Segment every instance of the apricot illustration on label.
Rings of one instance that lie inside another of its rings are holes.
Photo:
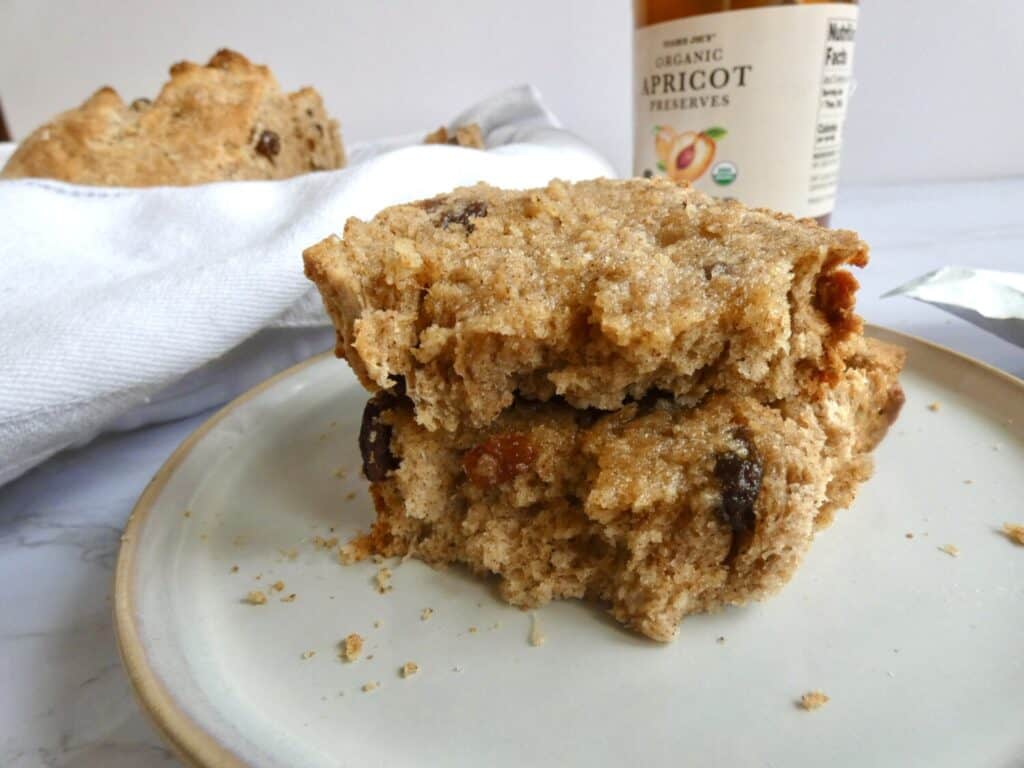
[[[659,160],[656,167],[674,181],[694,182],[706,172],[714,158],[716,150],[716,142],[726,136],[726,129],[716,126],[699,132],[687,131],[678,134],[671,126],[654,126],[655,148]]]

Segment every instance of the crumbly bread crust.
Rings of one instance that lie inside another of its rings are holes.
[[[468,148],[485,149],[482,133],[478,124],[472,123],[456,127],[452,133],[443,125],[436,130],[428,133],[424,139],[424,144],[446,144]]]
[[[854,498],[857,485],[871,475],[870,453],[898,412],[903,396],[896,377],[904,360],[899,349],[868,340],[856,351],[838,384],[816,397],[798,396],[770,406],[739,394],[713,394],[695,408],[653,397],[610,414],[574,409],[561,402],[517,403],[484,429],[464,427],[454,433],[428,430],[416,423],[409,400],[381,392],[368,407],[370,438],[362,448],[377,455],[368,466],[378,518],[362,547],[389,556],[410,554],[434,565],[463,562],[476,572],[497,574],[502,596],[516,606],[535,607],[555,598],[586,597],[606,602],[617,620],[657,641],[672,640],[683,615],[764,598],[789,580],[816,532]]]
[[[0,173],[3,178],[44,177],[85,185],[144,187],[158,185],[187,185],[224,180],[281,179],[312,171],[339,168],[346,163],[338,122],[328,117],[319,94],[312,87],[284,94],[268,67],[255,65],[236,52],[222,49],[204,66],[185,61],[172,66],[169,79],[155,100],[139,99],[127,105],[112,87],[103,87],[79,107],[62,113],[27,136]]]
[[[906,359],[906,352],[902,348],[862,336],[847,363],[847,373],[830,396],[812,405],[813,416],[826,432],[828,443],[837,454],[837,461],[845,470],[834,473],[827,486],[826,499],[818,511],[815,521],[817,530],[826,527],[832,522],[837,511],[847,508],[853,503],[859,485],[870,478],[873,468],[871,452],[882,440],[899,415],[905,402],[905,395],[898,378]],[[777,405],[786,418],[800,419],[807,406],[803,398],[793,398]],[[830,403],[844,403],[842,408],[832,408]],[[851,423],[853,442],[848,440]]]
[[[306,274],[318,285],[337,330],[337,349],[371,391],[390,388],[402,377],[420,424],[431,430],[486,426],[519,396],[542,402],[558,395],[574,407],[612,410],[655,389],[669,393],[683,404],[694,404],[711,391],[772,401],[840,380],[848,346],[858,337],[862,322],[852,311],[857,282],[843,266],[867,264],[867,247],[853,232],[827,230],[811,222],[712,198],[665,180],[553,182],[543,189],[507,192],[482,184],[421,202],[388,208],[370,221],[348,220],[343,239],[334,236],[305,251]]]

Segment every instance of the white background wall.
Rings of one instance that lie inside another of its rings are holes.
[[[285,88],[311,84],[320,89],[349,141],[434,127],[481,96],[511,84],[532,81],[567,125],[593,142],[624,174],[630,170],[630,76],[631,14],[629,0],[271,0],[176,0],[159,4],[129,0],[0,0],[0,98],[15,136],[22,136],[54,113],[80,102],[101,84],[112,84],[127,98],[154,94],[165,78],[168,65],[179,59],[205,60],[217,47],[231,46],[274,69]],[[1024,174],[1024,3],[1020,0],[863,0],[856,55],[857,90],[851,107],[843,168],[846,181],[968,178]]]

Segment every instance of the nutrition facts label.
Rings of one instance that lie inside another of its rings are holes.
[[[857,20],[849,18],[828,18],[822,58],[822,73],[818,97],[818,108],[813,149],[808,205],[814,207],[834,199],[838,182],[841,137],[852,81],[853,53]]]

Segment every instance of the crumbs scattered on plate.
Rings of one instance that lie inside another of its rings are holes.
[[[262,605],[267,602],[267,598],[264,592],[257,590],[251,590],[244,601],[253,605]]]
[[[279,580],[272,584],[271,589],[278,592],[282,592],[285,588],[284,581]]]
[[[371,552],[371,545],[369,536],[365,535],[357,535],[347,543],[338,548],[338,560],[344,565],[349,565],[362,560],[369,556]]]
[[[297,597],[296,593],[292,593],[284,597],[280,598],[280,602],[287,603],[293,602]]]
[[[400,672],[402,678],[408,678],[419,672],[419,666],[414,662],[408,661],[401,667]]]
[[[309,650],[302,652],[301,657],[302,660],[307,660],[311,658],[316,654],[316,650]]]
[[[351,633],[341,642],[341,657],[347,662],[354,662],[360,655],[363,648],[363,638],[357,633]]]
[[[422,610],[420,616],[421,621],[425,621],[429,620],[432,616],[434,612],[433,608],[427,607]]]
[[[338,545],[339,541],[338,537],[334,536],[327,538],[318,535],[314,535],[312,539],[313,546],[318,550],[332,549]]]
[[[940,411],[940,404],[938,401],[930,402],[927,407],[929,411],[936,412]]]
[[[1024,546],[1024,524],[1006,522],[1003,526],[1003,532],[1009,539],[1019,545]]]
[[[386,567],[382,567],[378,571],[375,577],[378,592],[384,594],[392,590],[391,577],[392,579],[392,573],[390,569]]]
[[[340,547],[338,551],[338,558],[340,563],[344,565],[349,565],[354,563],[361,559],[355,546],[351,542]]]
[[[954,558],[959,557],[960,551],[955,545],[951,544],[947,544],[938,548],[941,551]]]
[[[799,706],[806,711],[812,711],[820,708],[830,701],[830,697],[820,690],[816,690],[805,693],[800,699]]]
[[[365,693],[371,692],[380,687],[380,683],[371,681],[364,684],[361,689]]]
[[[542,631],[541,632],[539,621],[535,613],[531,613],[531,630],[529,636],[529,642],[531,646],[536,647],[542,646],[545,642],[546,638]]]

